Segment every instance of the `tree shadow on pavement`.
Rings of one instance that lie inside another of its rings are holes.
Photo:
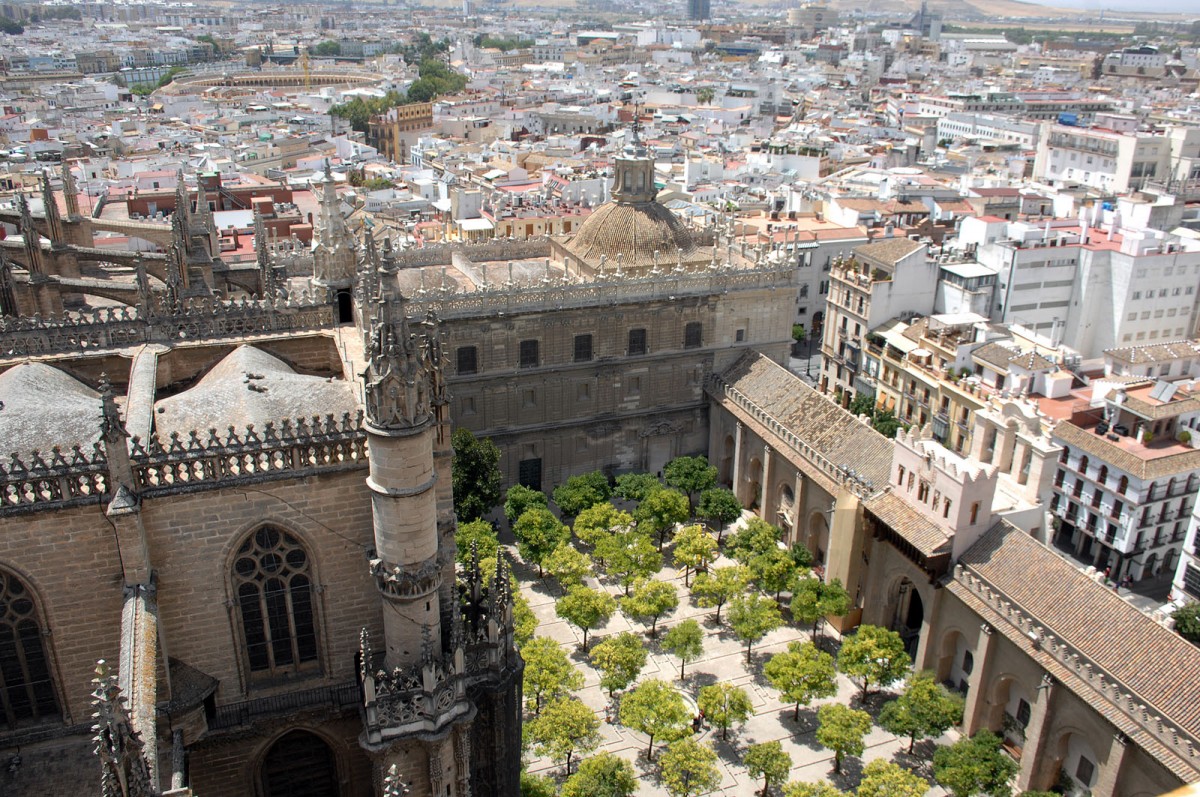
[[[933,780],[932,767],[932,759],[933,753],[937,746],[932,739],[924,739],[917,742],[914,746],[914,753],[908,754],[906,745],[893,754],[891,760],[898,765],[921,776],[927,780]]]
[[[836,786],[844,791],[853,792],[861,782],[864,763],[859,757],[848,756],[843,759],[841,773],[834,772],[832,766],[832,758],[830,762],[830,771],[825,777]]]

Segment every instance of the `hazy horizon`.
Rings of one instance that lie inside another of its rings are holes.
[[[1146,3],[1135,0],[1025,0],[1036,5],[1082,9],[1086,10],[1147,11]],[[1165,13],[1194,13],[1200,18],[1200,4],[1195,0],[1158,0],[1154,5],[1154,11]]]

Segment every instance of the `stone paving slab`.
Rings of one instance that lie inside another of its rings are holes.
[[[694,700],[702,686],[720,681],[746,688],[753,705],[753,714],[744,726],[730,729],[728,741],[721,738],[720,730],[707,726],[695,737],[714,746],[722,776],[721,787],[710,794],[726,797],[749,797],[761,790],[761,782],[750,778],[741,760],[749,744],[778,740],[794,762],[789,780],[815,781],[825,779],[848,791],[857,785],[863,764],[880,757],[913,767],[928,780],[930,764],[906,756],[907,740],[898,739],[875,725],[866,738],[866,750],[861,758],[849,757],[844,763],[845,775],[833,774],[833,754],[815,741],[817,706],[830,701],[856,706],[859,688],[839,673],[838,696],[801,709],[799,723],[793,720],[794,704],[785,704],[761,674],[766,660],[795,640],[809,641],[812,629],[789,624],[773,632],[753,646],[749,665],[744,646],[725,625],[725,606],[720,625],[713,618],[715,610],[694,606],[682,573],[671,566],[668,547],[665,566],[655,578],[675,584],[680,600],[679,608],[658,620],[658,635],[684,619],[697,618],[706,633],[702,659],[687,665],[685,681],[679,682],[679,660],[661,650],[658,640],[648,637],[648,628],[617,613],[603,626],[589,632],[589,648],[603,638],[628,630],[642,635],[650,655],[638,681],[655,678],[669,681]],[[521,578],[521,590],[539,620],[537,635],[555,639],[585,676],[584,686],[574,694],[601,719],[601,750],[614,753],[631,762],[640,779],[639,797],[658,797],[668,795],[658,780],[657,758],[665,747],[655,743],[655,762],[646,761],[647,738],[614,722],[605,722],[605,708],[611,705],[608,695],[599,686],[599,678],[582,649],[582,633],[557,617],[554,606],[561,592],[551,577],[536,579],[536,570],[518,565],[518,575],[531,574],[531,578]],[[529,772],[562,777],[562,766],[531,754],[527,759]],[[607,591],[619,600],[624,590],[608,578],[590,578],[587,585]],[[838,642],[837,632],[823,622],[822,641],[826,648]],[[926,797],[944,797],[946,790],[933,786]],[[948,744],[958,738],[954,730],[938,741]],[[734,564],[723,557],[714,566]],[[518,557],[514,549],[509,551],[515,561]]]

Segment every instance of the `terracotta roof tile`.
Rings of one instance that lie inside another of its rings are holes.
[[[1200,468],[1200,449],[1188,449],[1174,454],[1152,457],[1142,457],[1108,440],[1104,436],[1096,434],[1067,421],[1061,421],[1054,428],[1052,436],[1055,440],[1079,450],[1112,466],[1145,480],[1163,478],[1191,471]]]
[[[905,502],[902,498],[889,491],[866,500],[865,508],[911,544],[926,557],[950,552],[951,542],[949,537],[934,523]]]
[[[866,480],[882,488],[887,483],[891,463],[893,442],[865,424],[781,366],[757,352],[748,352],[721,375],[726,382],[836,466],[845,465],[852,467]]]
[[[1200,734],[1200,650],[1133,607],[1108,588],[1088,578],[1084,573],[1011,524],[1001,522],[987,532],[963,554],[958,563],[1004,595],[1057,639],[1061,639],[1144,702],[1197,738]]]

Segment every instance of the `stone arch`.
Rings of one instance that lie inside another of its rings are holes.
[[[899,633],[905,643],[907,652],[915,660],[921,636],[927,626],[927,615],[926,600],[915,583],[905,575],[892,582],[892,586],[887,593],[890,611],[886,618],[890,629]]]
[[[747,505],[753,510],[760,508],[762,501],[762,487],[763,463],[757,456],[751,460],[747,472],[748,487],[746,496],[748,500],[744,500],[743,504]]]
[[[319,581],[311,546],[287,524],[265,520],[235,539],[224,571],[230,598],[230,615],[235,640],[241,652],[240,663],[246,684],[258,679],[319,675],[323,668],[317,585]]]
[[[335,295],[337,324],[348,324],[354,322],[353,301],[351,291],[344,289],[338,291]]]
[[[813,559],[813,563],[819,565],[824,563],[826,554],[829,549],[829,543],[830,527],[827,513],[819,510],[814,510],[809,514],[807,524],[807,544]]]
[[[344,757],[338,754],[339,744],[317,728],[301,726],[285,729],[263,744],[255,758],[250,778],[255,797],[342,797],[344,777]]]
[[[935,671],[938,681],[949,684],[957,689],[964,683],[972,670],[972,665],[964,666],[964,653],[971,652],[965,636],[957,627],[951,627],[943,633],[935,666]]]
[[[1060,773],[1064,773],[1075,783],[1076,793],[1089,793],[1098,781],[1102,762],[1097,750],[1087,732],[1073,726],[1065,726],[1057,730],[1057,734],[1047,746],[1043,754],[1046,764],[1041,773],[1041,780],[1048,786],[1054,786],[1060,779]],[[1106,754],[1108,748],[1103,748]]]
[[[776,489],[776,504],[778,511],[779,524],[783,532],[782,537],[789,545],[794,540],[797,511],[795,495],[793,488],[785,482],[779,484]]]
[[[63,711],[56,677],[56,667],[48,644],[49,634],[45,616],[45,603],[28,578],[14,569],[0,565],[0,660],[6,663],[0,670],[0,729],[61,720]]]
[[[734,460],[736,449],[736,443],[733,435],[726,434],[722,446],[721,454],[718,467],[719,473],[719,482],[726,484],[731,484],[734,467]]]
[[[1019,759],[1025,744],[1025,731],[1031,717],[1033,704],[1036,697],[1036,690],[1029,689],[1021,679],[1012,673],[1005,672],[994,677],[988,689],[988,712],[981,726],[993,731],[1004,738],[1006,747]]]

